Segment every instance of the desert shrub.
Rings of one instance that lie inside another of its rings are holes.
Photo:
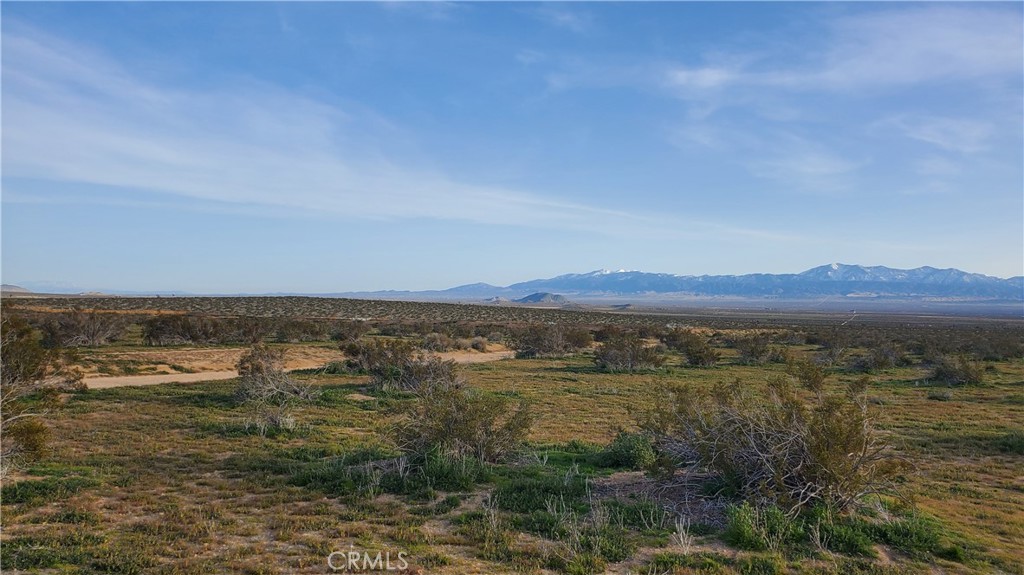
[[[383,340],[373,339],[369,341],[348,341],[339,345],[339,349],[346,354],[351,362],[355,365],[357,370],[363,373],[369,373],[370,369],[383,364],[398,363],[411,359],[417,350],[413,344],[402,340]]]
[[[770,363],[776,363],[787,364],[793,361],[795,357],[792,351],[784,345],[775,345],[770,347],[769,354],[767,360]]]
[[[328,338],[329,327],[324,321],[295,318],[287,318],[276,322],[274,333],[276,341],[284,343],[291,343],[315,341],[322,341]]]
[[[849,331],[836,327],[825,332],[817,334],[817,337],[808,339],[808,343],[814,342],[820,344],[821,349],[816,358],[818,362],[828,366],[839,364],[846,356],[852,343],[851,340],[851,335]]]
[[[706,341],[701,341],[688,347],[684,352],[686,358],[687,364],[693,367],[713,367],[719,360],[722,355]]]
[[[176,320],[180,316],[160,315],[145,320],[142,325],[143,343],[150,346],[155,346],[172,345],[185,343],[189,340],[182,336]]]
[[[805,360],[791,360],[787,366],[787,372],[797,380],[800,384],[804,388],[815,393],[819,393],[823,392],[827,374],[823,366],[819,363]]]
[[[984,370],[979,363],[971,360],[965,355],[960,355],[953,359],[946,357],[941,359],[929,376],[929,380],[945,383],[951,385],[976,385],[982,383],[984,379]]]
[[[458,456],[469,456],[484,462],[494,462],[514,453],[525,440],[533,421],[528,405],[523,401],[514,406],[509,398],[487,393],[471,388],[432,382],[416,387],[416,399],[405,406],[398,421],[390,429],[390,434],[403,452],[415,454],[437,451]]]
[[[594,339],[598,342],[604,342],[625,335],[626,331],[623,327],[616,325],[602,325],[594,334]]]
[[[316,390],[309,385],[293,379],[283,369],[283,351],[270,348],[262,344],[256,344],[236,364],[241,381],[235,391],[235,397],[238,403],[249,407],[255,412],[261,433],[265,433],[267,427],[288,430],[293,429],[295,425],[294,418],[291,414],[296,404],[314,399],[317,395]]]
[[[57,348],[61,347],[98,346],[107,344],[119,337],[124,331],[127,326],[123,318],[117,314],[105,313],[95,310],[86,311],[75,310],[68,312],[56,313],[43,322],[40,327],[43,334],[43,346]]]
[[[987,361],[1003,361],[1011,359],[1018,359],[1024,357],[1024,339],[1014,334],[999,332],[990,332],[984,334],[972,344],[972,354],[979,359]]]
[[[17,469],[45,453],[49,431],[42,418],[55,404],[58,392],[82,389],[81,374],[68,370],[60,351],[43,347],[31,326],[23,319],[10,313],[5,309],[0,317],[0,480],[12,469]]]
[[[881,342],[869,348],[867,353],[853,357],[848,361],[847,369],[856,372],[873,372],[907,364],[908,360],[902,350],[895,344],[891,342]]]
[[[455,344],[451,337],[437,332],[432,332],[423,337],[422,348],[428,351],[437,352],[443,352],[451,350]]]
[[[274,331],[276,327],[276,322],[273,318],[267,317],[246,316],[235,318],[230,322],[231,333],[225,336],[224,342],[228,340],[235,342],[250,344],[257,344],[266,340]]]
[[[600,455],[600,460],[603,465],[610,467],[621,467],[638,470],[644,470],[654,465],[657,457],[653,443],[648,436],[637,433],[620,432]]]
[[[159,315],[148,319],[142,324],[143,332],[143,344],[152,346],[175,345],[190,343],[199,344],[217,344],[240,340],[236,335],[237,328],[227,321],[222,319],[203,315]]]
[[[662,342],[671,349],[677,350],[685,356],[687,364],[693,367],[713,367],[720,358],[720,353],[712,347],[708,339],[691,330],[677,328],[666,333],[662,338]]]
[[[470,348],[482,352],[486,352],[488,344],[488,338],[480,336],[476,336],[471,340],[470,344]]]
[[[521,358],[552,357],[560,357],[572,352],[574,348],[566,338],[566,329],[559,325],[534,324],[517,330],[511,335],[511,343],[516,352],[516,357]]]
[[[589,329],[579,327],[574,328],[568,328],[565,332],[564,338],[568,346],[573,349],[585,349],[590,347],[594,340],[593,335]]]
[[[765,394],[758,394],[738,381],[706,390],[687,385],[666,388],[664,396],[642,422],[642,426],[656,437],[660,449],[674,456],[680,465],[710,470],[717,475],[730,491],[745,499],[755,499],[793,511],[821,503],[840,510],[849,508],[866,495],[892,491],[905,465],[875,431],[863,384],[853,383],[845,394],[817,393],[808,401],[796,393],[788,378],[769,379]]]
[[[770,337],[768,333],[758,333],[756,334],[743,336],[732,339],[729,343],[739,352],[739,362],[746,364],[755,364],[760,365],[768,362],[771,354]]]
[[[462,386],[462,381],[457,373],[455,361],[444,361],[436,356],[425,354],[410,342],[399,340],[373,340],[366,342],[354,342],[341,346],[357,370],[370,375],[372,385],[382,391],[414,391],[422,387],[431,385]]]
[[[387,321],[389,322],[379,323],[376,327],[377,331],[380,335],[390,337],[402,337],[408,334],[407,326],[395,321]]]
[[[330,324],[328,329],[330,340],[347,343],[356,341],[370,331],[370,327],[365,321],[357,320],[336,320]]]
[[[645,341],[635,334],[628,334],[623,336],[608,340],[601,344],[595,354],[595,363],[601,369],[612,371],[635,371],[653,369],[661,366],[665,360],[664,355],[657,349],[647,345]]]
[[[429,388],[461,387],[464,380],[458,375],[456,363],[450,360],[443,360],[439,357],[411,351],[410,346],[403,341],[371,342],[367,347],[372,348],[366,371],[371,375],[371,385],[383,391],[399,391],[406,392]]]

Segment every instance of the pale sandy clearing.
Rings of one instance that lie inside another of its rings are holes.
[[[87,377],[83,380],[89,389],[101,389],[126,386],[140,386],[170,383],[189,383],[229,379],[239,376],[236,370],[221,370],[191,373],[102,377]],[[458,351],[436,354],[447,360],[450,359],[463,364],[488,362],[514,357],[514,351],[502,351],[481,353],[475,352]],[[288,369],[308,369],[322,366],[325,362],[312,362],[308,360],[300,361],[287,361]]]

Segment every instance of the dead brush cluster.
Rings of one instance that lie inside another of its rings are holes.
[[[644,418],[643,427],[658,438],[659,446],[684,468],[713,471],[722,480],[724,489],[744,499],[782,507],[792,514],[819,504],[841,510],[848,509],[869,494],[892,493],[900,474],[907,469],[906,461],[896,454],[875,429],[862,384],[852,384],[844,394],[829,394],[819,389],[808,398],[798,392],[789,377],[772,377],[761,395],[739,381],[707,389],[684,385],[666,388],[663,402]]]

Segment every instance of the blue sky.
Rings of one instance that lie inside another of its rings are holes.
[[[76,288],[210,292],[328,291],[443,288],[478,281],[500,284],[607,267],[688,274],[795,272],[833,261],[897,267],[952,267],[1004,277],[1024,274],[1024,44],[1021,3],[949,3],[452,3],[4,3],[2,7],[2,271],[4,283],[60,282]]]

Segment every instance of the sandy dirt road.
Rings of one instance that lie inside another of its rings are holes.
[[[140,386],[170,383],[191,383],[229,379],[239,376],[236,370],[219,370],[193,373],[121,376],[88,376],[83,380],[89,389],[102,389],[127,386]],[[498,351],[483,353],[449,352],[436,354],[445,359],[450,359],[462,364],[489,362],[514,357],[514,351]],[[319,367],[324,363],[316,363],[302,362],[296,363],[288,362],[288,369],[305,369]]]

